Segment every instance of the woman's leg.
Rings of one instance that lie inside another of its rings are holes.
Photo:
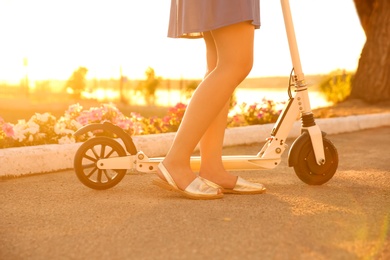
[[[209,127],[225,107],[234,90],[250,71],[253,63],[253,52],[254,26],[247,22],[243,22],[211,31],[211,34],[214,40],[218,60],[214,70],[202,81],[195,92],[187,109],[182,122],[176,135],[172,146],[164,160],[164,164],[180,189],[185,189],[196,177],[190,167],[190,157],[194,149]],[[158,176],[162,177],[161,172]]]
[[[224,135],[226,127],[227,122],[227,118],[229,107],[229,101],[224,107],[219,114],[212,123],[203,136],[200,142],[201,164],[199,175],[204,178],[216,183],[225,188],[233,188],[235,185],[237,180],[237,176],[233,175],[226,171],[223,165],[222,158],[222,154]]]
[[[201,161],[200,176],[219,184],[225,188],[233,188],[236,182],[237,178],[236,176],[232,175],[225,170],[222,163],[222,152],[224,136],[227,122],[227,117],[229,109],[229,100],[209,127],[202,137],[200,143]],[[215,69],[218,58],[217,49],[211,32],[205,32],[203,36],[206,44],[207,64],[207,70],[206,77]]]

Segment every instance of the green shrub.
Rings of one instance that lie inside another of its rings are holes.
[[[320,91],[324,94],[328,102],[338,103],[345,100],[350,94],[351,90],[351,85],[353,77],[353,73],[349,73],[344,70],[336,70],[327,75],[324,79],[320,84]]]

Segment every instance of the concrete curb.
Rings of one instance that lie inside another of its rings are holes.
[[[51,172],[73,168],[73,156],[81,144],[80,142],[75,144],[56,145],[45,145],[17,148],[0,149],[0,177],[28,175],[42,173]],[[390,113],[384,113],[380,114],[373,114],[324,119],[315,119],[321,130],[329,134],[337,134],[356,131],[384,126],[390,126]],[[226,129],[224,142],[224,146],[230,146],[250,144],[260,142],[270,136],[274,124],[267,124],[263,125],[259,125]],[[139,136],[134,136],[133,141],[136,147],[150,157],[164,156],[167,152],[173,140],[175,133],[162,134]],[[289,135],[290,138],[294,138],[300,135],[300,122],[297,121],[294,126]]]

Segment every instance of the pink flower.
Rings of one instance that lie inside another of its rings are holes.
[[[2,129],[4,132],[7,138],[8,137],[13,137],[14,135],[13,125],[12,125],[8,123],[3,123],[2,128]]]
[[[116,125],[125,130],[127,130],[131,128],[132,124],[132,122],[127,118],[123,118],[122,120],[118,120],[116,123]]]
[[[82,110],[82,106],[78,103],[76,104],[70,105],[68,108],[68,112],[72,113],[73,112],[80,112]]]
[[[77,122],[78,122],[82,125],[84,126],[85,125],[89,123],[88,120],[89,122],[88,118],[89,118],[87,114],[86,113],[82,113],[78,118],[77,116],[77,120],[76,118]]]
[[[235,122],[239,122],[240,121],[240,117],[238,115],[234,115],[236,116],[233,116],[233,121]]]

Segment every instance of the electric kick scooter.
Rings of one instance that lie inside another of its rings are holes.
[[[281,3],[288,40],[293,67],[290,76],[288,91],[289,99],[265,144],[257,155],[222,156],[225,169],[230,170],[241,170],[274,169],[281,161],[281,156],[287,147],[286,139],[296,120],[299,116],[302,124],[301,135],[292,143],[288,156],[288,165],[293,168],[298,177],[305,183],[311,185],[321,185],[330,180],[336,172],[338,165],[338,154],[335,147],[316,124],[311,110],[307,87],[301,65],[291,13],[289,0],[281,0]],[[127,170],[149,173],[155,173],[158,165],[163,159],[162,157],[156,158],[150,158],[141,151],[137,150],[130,136],[119,127],[107,122],[86,125],[75,132],[75,136],[81,135],[98,130],[112,133],[123,142],[125,148],[116,140],[106,137],[93,137],[82,144],[75,154],[74,163],[74,168],[77,176],[83,184],[93,189],[101,190],[110,188],[119,183],[126,174]],[[194,171],[198,170],[200,166],[200,157],[191,157],[191,166]],[[293,96],[291,92],[292,85],[295,89]]]

